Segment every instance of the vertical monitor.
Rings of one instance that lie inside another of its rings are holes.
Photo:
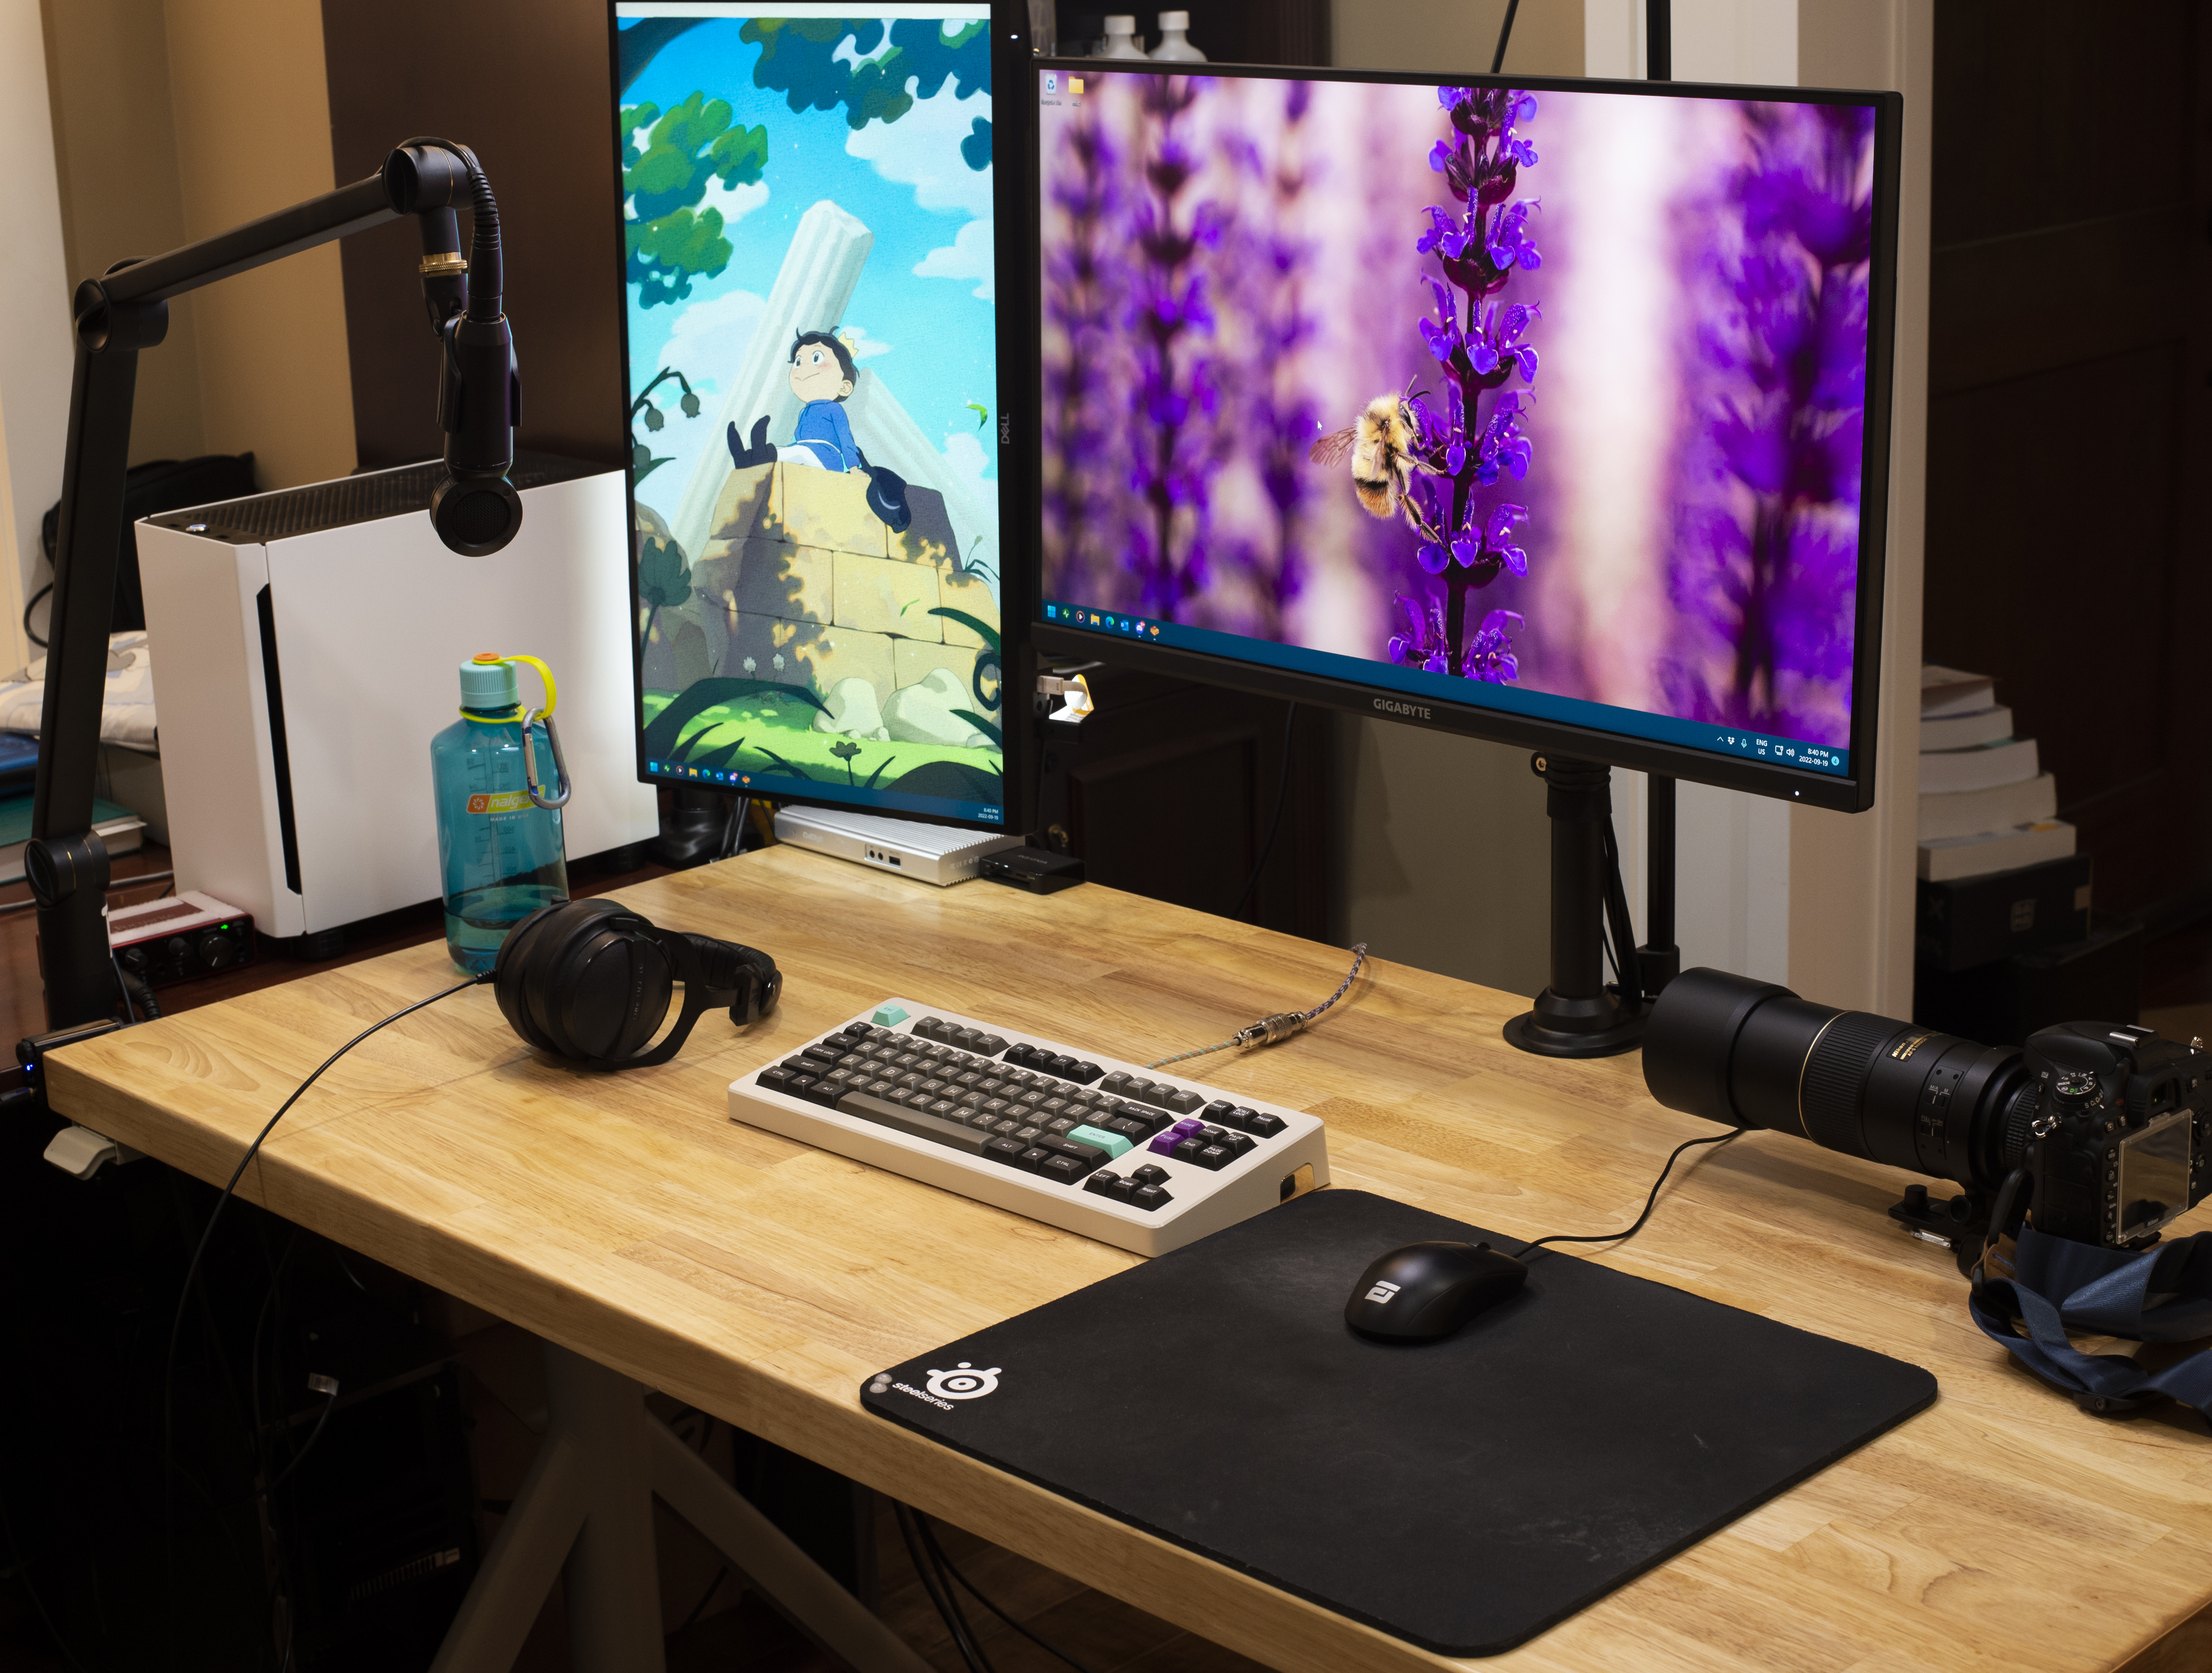
[[[625,292],[624,349],[633,523],[639,770],[647,779],[985,827],[1003,822],[1006,797],[1001,623],[1001,385],[996,277],[991,9],[986,4],[757,4],[621,0],[612,9]]]
[[[1893,94],[1233,70],[1189,76],[1124,70],[1090,60],[1036,64],[1040,531],[1036,643],[1049,652],[1109,657],[1557,751],[1848,809],[1870,804],[1883,538],[1899,100]]]

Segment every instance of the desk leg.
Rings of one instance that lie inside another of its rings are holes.
[[[651,1505],[655,1494],[720,1549],[759,1594],[823,1648],[860,1673],[931,1673],[928,1664],[645,1409],[643,1385],[549,1342],[544,1343],[548,1420],[541,1449],[433,1663],[432,1673],[507,1673],[564,1562],[574,1673],[659,1673],[665,1666]]]

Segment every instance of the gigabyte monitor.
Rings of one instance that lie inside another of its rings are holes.
[[[1036,62],[1040,371],[1038,646],[1436,725],[1548,751],[1850,810],[1871,804],[1881,595],[1900,100],[1892,94],[1223,69],[1191,76],[1127,70],[1091,59]]]
[[[1027,25],[994,30],[989,4],[782,5],[623,0],[612,7],[615,125],[619,157],[641,777],[755,796],[988,827],[1002,826],[1008,802],[1003,620],[1021,623],[1002,590],[1002,456],[1019,431],[1001,375],[993,63],[1028,64]]]

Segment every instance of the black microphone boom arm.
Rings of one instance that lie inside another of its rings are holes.
[[[439,406],[447,472],[430,512],[441,540],[460,553],[489,553],[505,545],[520,523],[520,504],[507,480],[519,397],[510,331],[504,316],[497,209],[480,167],[465,146],[417,138],[392,152],[377,175],[150,259],[123,262],[78,287],[73,300],[76,354],[47,639],[48,647],[31,840],[25,849],[25,870],[35,899],[48,1027],[56,1028],[108,1016],[117,990],[102,910],[109,874],[106,851],[91,827],[109,633],[116,586],[137,355],[164,340],[169,297],[411,214],[420,218],[424,252],[421,273],[432,327],[444,345]],[[461,257],[455,209],[474,211],[473,258]]]

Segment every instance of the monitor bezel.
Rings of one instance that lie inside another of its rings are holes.
[[[1037,352],[1028,335],[1031,317],[1020,303],[1025,275],[1034,270],[1034,239],[994,233],[997,313],[1001,732],[1001,817],[997,821],[902,809],[810,793],[803,785],[702,785],[751,799],[993,832],[1027,833],[1022,811],[1031,807],[1034,731],[1029,722],[1030,675],[1027,625],[1039,607],[1029,587],[1036,563],[1019,548],[1036,521],[1033,452],[1017,439],[1034,429]],[[988,0],[991,34],[994,220],[1000,228],[1026,228],[1036,147],[1034,102],[1018,99],[1003,113],[1001,89],[1020,84],[1033,62],[1026,0]],[[626,414],[631,400],[626,239],[621,235],[623,128],[618,6],[637,0],[605,0],[610,102],[606,112],[614,157],[614,261],[618,294],[616,412]],[[637,782],[674,790],[702,782],[647,773],[642,717],[643,637],[632,627],[630,702]],[[625,559],[633,614],[639,558],[635,478],[624,464]],[[772,0],[707,0],[730,20],[779,15]],[[623,447],[628,452],[629,429],[624,421]]]
[[[1889,508],[1902,95],[1888,91],[1474,74],[1453,76],[1321,67],[1209,64],[1199,73],[1239,79],[1413,86],[1480,86],[1650,97],[1871,106],[1875,112],[1867,367],[1849,773],[1836,775],[1473,705],[1457,704],[1184,648],[1122,640],[1042,620],[1043,554],[1041,520],[1024,525],[1037,550],[1023,567],[1033,597],[1026,632],[1040,658],[1115,662],[1146,671],[1717,786],[1844,812],[1862,812],[1874,804]],[[1030,65],[1027,205],[1034,230],[1024,293],[1034,359],[1027,395],[1042,412],[1042,124],[1036,119],[1043,73],[1146,74],[1131,61],[1040,56]],[[1042,480],[1043,439],[1041,424],[1029,433],[1027,476],[1033,491]]]

